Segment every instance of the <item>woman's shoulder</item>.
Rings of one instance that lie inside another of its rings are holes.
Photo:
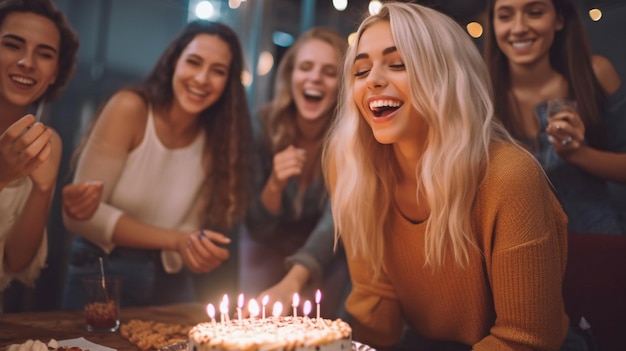
[[[489,151],[490,164],[497,167],[506,168],[526,167],[530,164],[537,164],[532,155],[521,146],[512,142],[495,141],[490,144]]]
[[[139,93],[129,90],[121,90],[112,95],[106,103],[100,114],[100,118],[104,119],[118,126],[118,127],[123,126],[144,125],[148,114],[149,108],[147,103]]]
[[[617,72],[613,65],[609,59],[603,56],[599,55],[592,55],[592,67],[595,75],[602,89],[606,95],[611,95],[617,91],[621,85],[621,81]]]
[[[110,97],[100,112],[95,126],[94,133],[115,144],[120,144],[132,149],[141,141],[144,133],[149,109],[147,104],[143,97],[138,93],[130,90],[120,90]]]
[[[515,189],[523,189],[527,187],[533,187],[540,183],[545,183],[547,178],[539,163],[530,153],[526,151],[520,146],[506,142],[493,142],[489,150],[489,162],[485,179],[487,183],[495,185],[495,188],[514,190]]]
[[[136,115],[146,115],[149,109],[148,104],[144,97],[137,92],[136,91],[124,89],[117,92],[113,95],[111,97],[106,104],[105,108],[113,108],[121,111],[125,113]]]

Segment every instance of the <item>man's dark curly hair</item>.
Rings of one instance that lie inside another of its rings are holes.
[[[15,12],[24,12],[33,13],[48,18],[55,24],[59,31],[60,35],[60,45],[58,67],[58,74],[54,83],[50,85],[43,96],[44,101],[50,101],[57,97],[61,90],[64,88],[74,71],[79,43],[78,36],[70,26],[64,14],[53,4],[51,0],[0,0],[0,26],[8,14]]]

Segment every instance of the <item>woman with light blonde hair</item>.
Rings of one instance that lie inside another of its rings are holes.
[[[566,260],[566,218],[540,167],[530,154],[516,144],[493,115],[492,92],[487,69],[478,50],[461,27],[448,17],[434,10],[416,4],[386,3],[378,14],[366,18],[358,30],[356,40],[347,53],[338,116],[331,129],[324,155],[324,167],[329,186],[336,233],[343,241],[349,265],[353,288],[346,302],[347,312],[353,316],[354,338],[382,349],[396,345],[401,339],[405,324],[418,338],[411,346],[439,344],[466,350],[558,350],[568,331],[568,318],[563,309],[561,286]]]
[[[294,292],[303,294],[303,299],[314,299],[313,293],[318,287],[325,291],[323,315],[335,318],[341,309],[348,274],[342,250],[338,256],[333,251],[334,231],[328,198],[321,169],[321,150],[328,127],[334,118],[341,74],[340,64],[348,44],[346,39],[330,28],[315,27],[302,34],[284,55],[278,68],[273,99],[259,112],[259,127],[255,136],[256,169],[254,173],[256,178],[254,198],[246,216],[247,233],[242,234],[241,290],[248,294],[258,295],[261,299],[266,295],[271,299],[270,303],[277,301],[290,306]],[[329,284],[333,289],[325,289]]]

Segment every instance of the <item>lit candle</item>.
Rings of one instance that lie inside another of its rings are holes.
[[[267,303],[268,305],[269,300],[269,296],[267,295],[265,295],[262,300],[262,320],[265,321],[265,310]]]
[[[321,291],[318,289],[316,290],[315,299],[317,310],[317,318],[319,321],[320,315],[320,309],[321,295]]]
[[[251,299],[248,303],[248,310],[250,314],[251,318],[251,319],[255,319],[259,314],[259,307],[258,303],[255,299]]]
[[[312,305],[310,301],[308,300],[306,300],[303,305],[303,313],[305,317],[305,319],[309,320],[308,316],[311,312],[312,308]]]
[[[274,318],[277,318],[281,316],[282,315],[283,307],[281,303],[279,302],[275,302],[273,306],[273,309],[272,314]]]
[[[238,297],[237,309],[239,325],[240,324],[242,323],[242,310],[244,303],[244,295],[243,293],[238,296]]]
[[[294,293],[292,302],[293,312],[293,316],[296,317],[297,317],[297,308],[299,304],[299,297],[298,293]]]
[[[220,302],[220,316],[221,324],[223,325],[225,321],[225,316],[228,312],[227,302],[225,300],[222,300],[221,304]]]
[[[215,312],[216,314],[215,307],[210,303],[209,303],[206,308],[207,313],[211,319],[213,325],[217,324],[216,323],[214,316],[215,318]]]
[[[228,321],[230,320],[229,313],[229,298],[227,294],[226,293],[223,297],[222,302],[220,309],[220,311],[224,314],[224,318],[227,322]]]

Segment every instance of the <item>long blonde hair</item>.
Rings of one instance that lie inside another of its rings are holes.
[[[342,60],[347,48],[347,40],[341,37],[341,35],[332,29],[323,27],[315,27],[299,36],[295,43],[287,50],[278,67],[274,92],[274,97],[260,115],[263,125],[266,130],[273,153],[277,153],[293,143],[298,136],[295,117],[297,114],[294,98],[291,87],[292,85],[291,81],[296,62],[297,55],[301,48],[307,43],[313,40],[318,40],[326,43],[333,47],[337,55],[338,60]],[[328,119],[328,126],[335,115],[335,109],[330,112],[332,117]]]
[[[415,4],[389,3],[384,5],[378,14],[366,18],[360,26],[354,44],[349,48],[344,65],[344,82],[340,96],[340,111],[331,129],[324,153],[324,171],[329,184],[336,233],[351,249],[348,255],[367,257],[375,273],[379,274],[383,266],[384,234],[389,230],[394,191],[397,184],[398,165],[391,145],[382,145],[376,141],[370,128],[352,99],[353,65],[361,36],[372,24],[382,21],[389,22],[396,47],[405,65],[409,81],[410,103],[429,126],[427,145],[416,170],[418,190],[424,193],[431,211],[426,227],[425,238],[426,265],[437,267],[442,265],[447,251],[451,250],[457,264],[464,265],[468,261],[470,247],[475,246],[470,219],[470,212],[488,162],[488,149],[493,140],[513,141],[493,115],[492,92],[486,66],[477,48],[460,26],[448,17],[434,10]]]

